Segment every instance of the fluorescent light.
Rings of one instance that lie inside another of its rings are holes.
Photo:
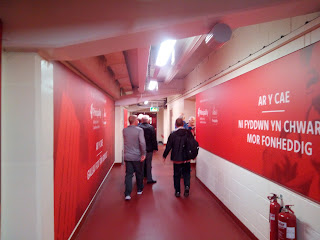
[[[148,101],[144,101],[144,104],[147,105],[148,103]]]
[[[151,90],[157,90],[158,88],[158,82],[155,80],[151,80],[149,83],[148,89]]]
[[[213,33],[210,32],[209,35],[208,33],[205,39],[205,42],[206,44],[210,41],[213,36]]]
[[[171,56],[171,65],[174,65],[175,61],[175,49],[173,49]]]
[[[176,40],[167,40],[161,43],[157,58],[156,63],[156,65],[161,67],[165,65],[167,65],[166,64],[168,60],[171,55],[172,50],[173,51]]]

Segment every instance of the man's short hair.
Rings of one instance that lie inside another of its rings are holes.
[[[185,118],[184,113],[181,113],[179,117],[180,118],[184,120]]]
[[[142,118],[142,122],[144,123],[148,123],[149,121],[149,116],[147,115],[143,115]]]
[[[179,127],[184,125],[183,120],[182,118],[177,118],[175,123],[176,127]]]
[[[129,116],[129,122],[131,126],[136,120],[137,118],[137,115],[133,115]]]
[[[194,120],[196,119],[194,118],[196,117],[192,116],[190,118],[189,116],[189,121]]]

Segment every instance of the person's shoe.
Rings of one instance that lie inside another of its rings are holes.
[[[153,184],[157,182],[156,180],[150,180],[152,181],[147,181],[147,184]]]
[[[126,195],[128,196],[125,196],[125,200],[128,200],[126,201],[131,200],[131,196],[130,195]]]
[[[178,197],[180,197],[180,192],[175,192],[175,196]]]
[[[141,195],[143,192],[143,190],[138,190],[137,193],[139,195]]]
[[[189,186],[187,186],[185,187],[184,196],[187,197],[189,196],[189,190],[190,190]]]

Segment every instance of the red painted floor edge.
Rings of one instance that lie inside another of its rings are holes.
[[[68,240],[75,240],[86,220],[96,201],[97,201],[97,197],[100,193],[102,188],[102,185],[97,191],[89,207],[80,221],[78,226],[76,226],[76,227],[73,234],[72,234],[70,239],[70,236]],[[111,167],[110,171],[108,171],[107,175],[104,179],[105,182],[108,177],[108,176],[114,167],[120,166],[123,164],[121,163],[114,163]]]

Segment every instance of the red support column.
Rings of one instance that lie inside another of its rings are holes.
[[[2,84],[1,77],[1,71],[2,67],[1,63],[2,49],[2,22],[0,18],[0,137],[1,135],[1,82]],[[0,138],[0,217],[1,215],[1,136]]]

